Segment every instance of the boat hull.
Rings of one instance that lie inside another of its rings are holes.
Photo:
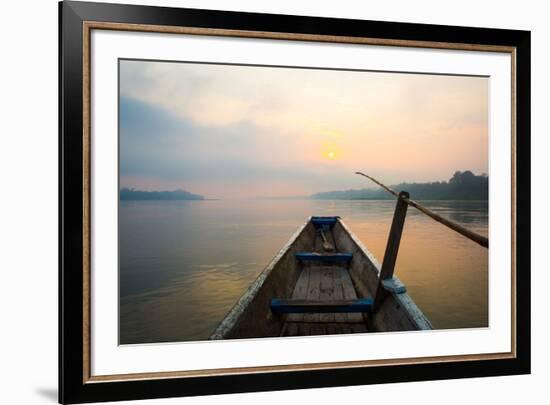
[[[213,332],[210,339],[225,339],[275,337],[287,334],[289,330],[301,331],[299,335],[335,333],[375,332],[427,330],[433,329],[429,321],[404,289],[388,290],[380,306],[370,313],[364,313],[360,318],[349,316],[353,323],[337,324],[338,317],[310,317],[298,318],[293,314],[280,313],[270,308],[273,300],[287,300],[295,297],[299,288],[297,284],[306,269],[310,271],[317,268],[326,272],[335,271],[330,266],[340,269],[344,266],[346,274],[358,300],[366,300],[374,297],[379,286],[380,265],[376,259],[353,233],[347,227],[339,217],[332,217],[331,222],[324,217],[311,217],[296,232],[251,285]],[[332,244],[336,251],[329,254],[321,254],[317,257],[317,252]],[[320,320],[328,319],[327,328],[320,328]],[[327,258],[331,263],[320,263]],[[306,326],[315,324],[315,328]],[[294,322],[298,319],[303,323]],[[346,263],[342,263],[347,256]]]

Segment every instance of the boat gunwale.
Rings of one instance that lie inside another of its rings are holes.
[[[272,272],[302,234],[310,223],[314,216],[309,216],[306,222],[300,226],[257,277],[252,284],[248,287],[210,335],[208,339],[213,340],[225,339],[235,327],[251,302],[255,299],[265,282]],[[416,328],[416,330],[432,330],[433,326],[422,310],[418,307],[410,295],[406,292],[400,292],[388,291],[388,298],[393,299],[396,303],[400,305],[404,313],[409,320]],[[336,217],[336,221],[361,253],[370,261],[378,279],[380,279],[381,269],[381,265],[374,255],[363,243],[349,228],[340,217]]]
[[[433,326],[425,314],[416,304],[408,292],[403,292],[397,293],[393,291],[388,291],[388,293],[395,301],[399,303],[404,310],[404,312],[412,323],[419,329],[416,330],[432,330]],[[381,265],[376,258],[363,243],[346,225],[338,216],[337,221],[342,227],[342,228],[348,235],[352,241],[357,247],[371,262],[375,271],[376,269],[378,279],[380,279],[381,269]],[[398,278],[393,275],[394,280]]]
[[[269,263],[256,278],[252,284],[248,287],[214,330],[208,340],[214,340],[225,339],[226,335],[231,331],[243,314],[249,304],[253,301],[268,277],[291,247],[302,234],[311,221],[312,217],[311,215],[304,224],[302,224],[289,239],[285,245],[278,251]]]

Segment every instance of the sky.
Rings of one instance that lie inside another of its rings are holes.
[[[120,60],[120,186],[144,190],[169,190],[182,189],[211,198],[262,198],[309,195],[317,192],[374,187],[365,179],[353,173],[361,170],[387,184],[448,180],[456,170],[472,170],[475,174],[488,173],[488,78],[417,74],[182,63]]]

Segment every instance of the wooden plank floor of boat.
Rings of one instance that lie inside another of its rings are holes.
[[[348,271],[345,267],[330,265],[308,265],[303,268],[292,295],[292,299],[299,299],[329,301],[334,300],[347,300],[358,299]],[[285,324],[282,329],[281,336],[302,336],[336,334],[361,333],[367,332],[365,321],[361,313],[297,313],[288,315]]]

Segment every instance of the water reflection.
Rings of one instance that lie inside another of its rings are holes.
[[[122,201],[120,209],[120,329],[121,343],[135,343],[204,340],[259,273],[309,215],[339,215],[381,262],[394,208],[394,201],[326,201],[304,200],[220,201]],[[410,294],[437,328],[454,328],[487,326],[488,251],[410,208],[396,269],[397,275],[407,284]],[[487,235],[487,202],[424,201],[424,205],[443,215],[466,225],[472,230]]]

